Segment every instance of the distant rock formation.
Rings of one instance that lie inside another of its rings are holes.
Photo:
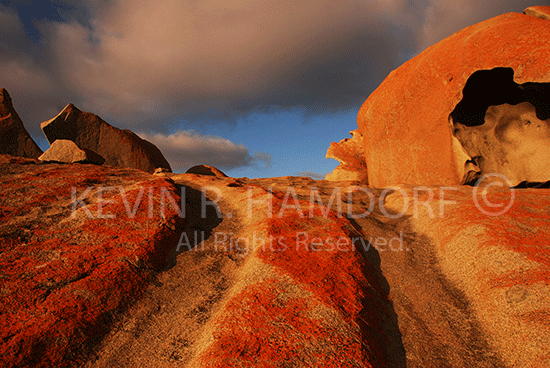
[[[359,129],[364,138],[365,159],[369,184],[376,187],[384,187],[400,183],[431,185],[459,185],[469,173],[467,167],[475,158],[467,158],[459,144],[453,144],[453,113],[466,93],[464,89],[469,77],[480,71],[490,71],[496,68],[511,68],[514,83],[524,89],[528,83],[550,83],[550,65],[548,61],[550,53],[550,23],[539,14],[550,14],[550,7],[535,7],[525,11],[536,16],[514,13],[505,14],[465,28],[426,50],[391,73],[368,98],[361,108],[358,117]],[[514,97],[502,95],[499,89],[507,83],[497,76],[486,79],[482,93],[476,93],[481,101],[465,110],[466,113],[481,113],[483,117],[488,106],[503,104]]]
[[[38,158],[41,161],[48,161],[64,163],[88,163],[101,165],[106,161],[103,157],[93,151],[86,149],[80,149],[73,141],[58,139],[51,144],[51,147]]]
[[[525,9],[523,13],[527,15],[529,15],[540,18],[546,20],[550,20],[550,7],[546,6],[532,6],[534,7],[529,7]]]
[[[190,168],[185,173],[204,175],[220,177],[228,177],[227,175],[218,169],[214,167],[206,165],[197,165]]]
[[[340,165],[335,168],[332,173],[326,176],[324,180],[337,181],[342,181],[353,180],[363,182],[367,182],[367,170],[365,162],[363,138],[358,129],[350,132],[353,138],[347,138],[337,143],[333,142],[327,151],[326,156],[327,159],[331,158],[340,162]]]
[[[6,89],[2,88],[0,90],[0,154],[7,154],[20,157],[36,158],[42,154],[43,152],[33,140],[25,128],[21,120],[13,106],[11,97]]]
[[[72,104],[68,104],[57,116],[41,124],[41,128],[50,144],[59,139],[71,140],[80,148],[93,151],[105,158],[105,165],[138,169],[152,173],[159,167],[171,170],[170,166],[161,152],[154,144],[142,139],[128,129],[121,130],[110,125],[95,114],[81,111]]]

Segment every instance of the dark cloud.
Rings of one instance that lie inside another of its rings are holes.
[[[519,12],[530,5],[527,1],[419,0],[383,0],[377,1],[349,0],[336,3],[328,0],[280,1],[196,1],[168,0],[142,1],[138,7],[133,1],[81,0],[76,1],[61,0],[42,3],[31,12],[24,1],[17,6],[0,6],[0,86],[8,89],[18,110],[31,134],[40,136],[39,123],[56,115],[69,101],[86,111],[94,112],[116,126],[135,130],[167,132],[174,124],[230,122],[254,112],[300,109],[308,115],[323,114],[359,108],[368,96],[390,72],[407,59],[433,43],[468,25],[508,11]],[[45,15],[37,15],[41,6]]]

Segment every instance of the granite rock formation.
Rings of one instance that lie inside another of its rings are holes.
[[[546,366],[550,355],[549,301],[549,272],[547,252],[549,189],[524,189],[512,191],[503,187],[395,187],[390,190],[370,189],[352,182],[337,182],[294,177],[251,179],[192,174],[168,174],[162,178],[134,170],[84,164],[77,173],[67,165],[39,163],[35,160],[0,156],[1,263],[0,356],[2,366],[71,367],[160,366],[213,367],[240,366],[475,367]],[[98,196],[101,187],[112,188]],[[72,216],[74,198],[79,202]]]
[[[333,142],[327,151],[326,156],[327,159],[334,159],[340,162],[340,163],[333,171],[325,177],[325,180],[336,181],[346,181],[351,180],[367,183],[367,170],[365,162],[363,138],[358,129],[350,132],[353,138],[347,138],[338,142],[340,143]]]
[[[448,185],[460,184],[468,173],[465,167],[470,159],[453,137],[453,120],[451,116],[466,94],[465,87],[469,78],[477,72],[505,68],[511,71],[514,84],[524,86],[531,83],[546,84],[550,82],[550,42],[550,22],[541,16],[512,13],[508,13],[465,28],[426,50],[391,73],[369,97],[360,109],[358,120],[359,129],[364,138],[365,161],[370,185],[381,187],[401,183]],[[499,86],[508,84],[508,80],[499,80],[491,76],[487,79],[492,84],[485,85],[480,105],[488,106],[502,104],[514,96],[499,96]],[[526,13],[548,14],[550,7],[534,7]],[[480,106],[473,106],[473,113],[479,113]]]
[[[80,149],[73,141],[58,139],[53,142],[48,150],[37,159],[41,161],[65,163],[88,163],[102,165],[105,161],[105,159],[95,152],[85,149]]]
[[[170,166],[159,149],[151,143],[142,139],[128,129],[121,130],[110,125],[95,114],[81,111],[72,104],[68,104],[56,117],[42,123],[41,128],[51,145],[57,139],[71,140],[80,148],[93,151],[105,158],[105,165],[120,167],[133,168],[152,173],[159,167],[171,170]]]
[[[43,152],[33,140],[25,128],[19,116],[13,106],[11,97],[6,89],[0,88],[0,154],[6,154],[14,156],[32,158],[38,158]]]

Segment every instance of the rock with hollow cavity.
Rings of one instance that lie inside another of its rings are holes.
[[[40,161],[68,163],[88,163],[101,165],[106,161],[103,157],[93,151],[85,149],[81,149],[73,142],[69,140],[63,140],[59,139],[54,141],[48,150],[38,158]]]
[[[500,173],[507,177],[510,182],[514,186],[524,181],[531,182],[542,182],[550,179],[550,118],[542,120],[537,117],[535,106],[528,102],[523,102],[516,105],[505,104],[488,107],[483,125],[469,127],[455,122],[455,134],[462,143],[470,156],[475,158],[481,173]]]
[[[185,173],[204,175],[220,177],[227,177],[227,175],[218,169],[214,167],[207,165],[197,165],[190,168]]]
[[[340,143],[333,142],[327,151],[326,156],[327,159],[331,158],[341,162],[333,171],[325,177],[325,180],[336,181],[346,181],[350,180],[363,182],[367,182],[367,170],[365,162],[363,138],[358,129],[350,132],[353,138],[347,138],[338,142]]]
[[[42,154],[43,152],[33,140],[25,128],[21,120],[13,106],[11,97],[6,89],[2,88],[0,90],[0,154],[7,154],[20,157],[36,158]]]
[[[366,164],[369,184],[380,188],[400,183],[408,183],[428,185],[458,185],[467,173],[465,167],[468,163],[460,146],[453,143],[451,114],[461,101],[467,80],[477,71],[498,68],[512,68],[514,84],[523,85],[528,82],[550,83],[550,21],[525,14],[508,13],[466,28],[432,46],[391,73],[368,98],[361,108],[358,117],[359,129],[364,138]],[[498,92],[498,83],[487,86],[486,98]],[[538,7],[539,11],[547,12],[550,7]]]
[[[159,149],[154,144],[142,139],[128,129],[121,130],[110,125],[95,114],[81,111],[72,104],[68,104],[56,117],[41,124],[42,129],[50,144],[59,139],[71,140],[80,148],[93,151],[105,158],[105,165],[138,169],[152,173],[159,167],[165,168],[171,171],[170,166]]]

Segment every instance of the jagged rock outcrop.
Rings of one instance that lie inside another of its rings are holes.
[[[378,187],[402,183],[445,185],[459,184],[467,174],[465,165],[469,159],[465,157],[461,147],[453,142],[453,129],[451,115],[463,97],[463,91],[469,78],[478,71],[499,68],[510,68],[513,72],[513,82],[524,87],[528,83],[550,83],[550,66],[548,62],[550,55],[550,24],[548,20],[526,14],[508,13],[463,29],[426,50],[391,73],[368,98],[361,108],[358,117],[359,129],[364,138],[365,159],[369,184]],[[491,84],[485,86],[480,104],[486,106],[505,103],[508,97],[498,98],[500,84],[508,83],[489,78]],[[549,12],[550,7],[536,7],[537,14]]]
[[[50,144],[59,139],[71,140],[80,148],[93,151],[105,158],[105,165],[138,169],[152,173],[159,167],[164,168],[171,171],[170,165],[161,152],[154,144],[142,139],[128,129],[121,130],[110,125],[95,114],[81,111],[72,104],[68,104],[57,116],[41,124],[41,128]]]
[[[333,171],[325,177],[325,180],[336,181],[358,181],[366,183],[367,181],[367,170],[365,162],[363,137],[358,130],[350,131],[352,138],[347,138],[338,142],[340,143],[333,142],[327,151],[326,156],[327,159],[334,159],[340,162],[340,163]]]
[[[11,97],[6,89],[0,87],[0,154],[8,154],[14,156],[32,158],[38,158],[43,152],[33,140],[25,128],[19,116],[13,106]]]
[[[101,165],[106,161],[103,157],[93,151],[85,149],[80,149],[73,141],[68,140],[56,139],[51,145],[49,149],[44,152],[37,160],[44,161],[67,163],[88,163]]]
[[[45,163],[39,164],[36,160],[0,155],[0,290],[0,367],[27,367],[82,366],[82,359],[108,331],[115,316],[140,295],[155,272],[163,269],[168,252],[178,240],[177,230],[183,221],[176,210],[167,200],[168,195],[178,202],[180,192],[168,179],[155,177],[138,170],[87,165],[76,171],[72,165]],[[161,211],[160,202],[164,200],[166,205]]]
[[[186,171],[186,173],[212,176],[221,177],[227,177],[227,175],[220,170],[214,167],[207,165],[197,165],[190,168]]]

